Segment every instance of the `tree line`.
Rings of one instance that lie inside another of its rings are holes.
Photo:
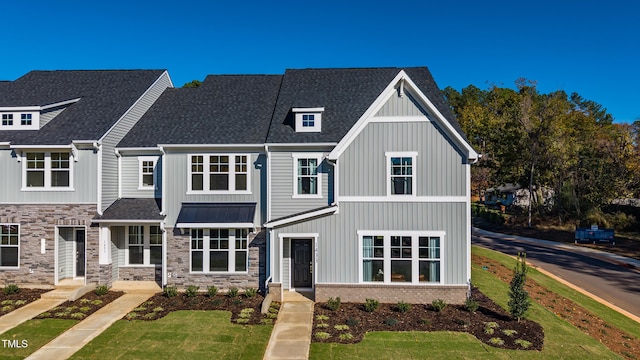
[[[529,189],[531,195],[529,220],[532,213],[557,216],[561,222],[571,219],[584,219],[586,213],[599,210],[615,198],[640,197],[640,120],[632,124],[614,123],[614,118],[600,104],[584,98],[576,93],[569,95],[563,91],[557,91],[546,94],[539,92],[535,82],[519,78],[515,89],[493,86],[486,90],[470,85],[459,92],[448,86],[443,92],[471,144],[481,156],[478,162],[471,168],[472,191],[479,196],[486,189],[510,183]],[[540,195],[541,189],[552,189],[552,200],[545,206]]]

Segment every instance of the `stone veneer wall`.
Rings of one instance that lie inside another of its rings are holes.
[[[382,303],[397,303],[401,301],[416,304],[429,304],[434,300],[441,299],[450,304],[463,304],[467,298],[468,286],[437,286],[389,285],[365,284],[367,285],[355,284],[315,284],[315,301],[320,302],[324,302],[331,298],[340,297],[342,302],[364,303],[367,298],[375,299]]]
[[[0,210],[0,223],[16,223],[20,225],[19,230],[19,269],[0,269],[0,284],[49,285],[54,285],[55,263],[55,226],[69,226],[86,227],[86,283],[100,283],[100,269],[98,263],[98,252],[99,232],[97,227],[91,227],[91,219],[96,215],[96,205],[86,204],[17,204],[15,205],[1,205]],[[45,239],[45,253],[41,254],[41,239]]]
[[[186,229],[183,235],[179,229],[167,228],[167,285],[183,289],[191,285],[199,286],[201,290],[206,290],[207,286],[215,286],[223,290],[235,287],[239,289],[254,288],[264,291],[264,282],[266,278],[266,233],[263,229],[257,234],[249,234],[248,252],[249,264],[248,272],[239,274],[227,273],[218,274],[214,273],[201,274],[197,273],[190,273],[190,233]]]
[[[144,266],[146,267],[124,266],[119,267],[119,280],[128,281],[155,281],[161,284],[162,282],[162,269],[161,264],[154,267]]]

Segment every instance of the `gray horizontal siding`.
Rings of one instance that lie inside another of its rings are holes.
[[[46,110],[41,112],[39,120],[39,123],[40,129],[64,110],[68,105],[66,106],[62,106]]]
[[[320,171],[322,190],[322,198],[293,198],[294,190],[294,160],[292,156],[292,152],[288,152],[272,152],[271,155],[271,219],[275,219],[281,217],[328,205],[333,202],[329,194],[329,180],[333,181],[333,168],[324,161],[322,162]]]
[[[444,134],[431,122],[370,122],[350,145],[338,160],[340,182],[339,187],[340,196],[387,196],[387,159],[384,152],[393,151],[414,151],[418,153],[415,168],[417,178],[415,186],[417,196],[466,196],[466,170],[463,157]]]
[[[73,175],[74,191],[21,191],[22,185],[22,162],[18,162],[10,150],[0,150],[0,169],[3,169],[2,174],[2,181],[0,181],[0,202],[7,203],[97,203],[97,157],[92,150],[77,150],[78,160],[73,162]]]
[[[165,199],[167,216],[165,220],[168,227],[174,227],[182,204],[184,202],[257,202],[255,219],[257,227],[265,222],[266,212],[266,156],[263,154],[238,151],[234,151],[234,153],[251,154],[250,168],[251,194],[187,194],[189,170],[188,171],[189,161],[188,154],[202,154],[202,151],[183,151],[178,152],[167,152],[164,159],[167,171],[165,172],[166,190]],[[222,154],[231,152],[220,151],[210,152],[212,154]]]
[[[166,71],[156,82],[120,120],[110,131],[104,138],[102,142],[102,162],[103,166],[102,173],[102,211],[110,205],[118,198],[118,174],[117,159],[114,153],[115,146],[139,120],[157,99],[167,87],[171,85],[170,79]]]
[[[147,198],[160,197],[161,185],[161,165],[159,159],[161,157],[156,157],[156,168],[154,169],[156,184],[156,190],[147,189],[143,190],[139,189],[140,178],[139,157],[137,156],[123,156],[121,159],[121,175],[122,197],[127,198]]]
[[[281,254],[278,235],[286,233],[319,233],[318,248],[317,281],[321,283],[358,283],[358,268],[360,268],[357,230],[399,230],[443,231],[447,233],[443,243],[444,279],[446,284],[466,284],[467,257],[466,252],[468,245],[466,241],[467,216],[465,203],[379,203],[341,203],[339,214],[324,217],[275,229],[273,242],[275,254]],[[279,262],[276,261],[275,282],[279,282]],[[282,281],[288,280],[288,275],[283,275]],[[287,267],[282,271],[288,271]]]

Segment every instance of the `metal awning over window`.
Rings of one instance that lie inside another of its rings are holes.
[[[254,221],[256,203],[183,203],[176,224],[176,228],[254,228]]]

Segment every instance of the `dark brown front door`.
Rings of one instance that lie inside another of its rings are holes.
[[[77,229],[76,232],[76,272],[75,277],[85,277],[85,229]]]
[[[310,240],[293,239],[291,242],[292,253],[293,271],[293,288],[312,288],[312,270],[313,266],[312,257],[312,241]]]

